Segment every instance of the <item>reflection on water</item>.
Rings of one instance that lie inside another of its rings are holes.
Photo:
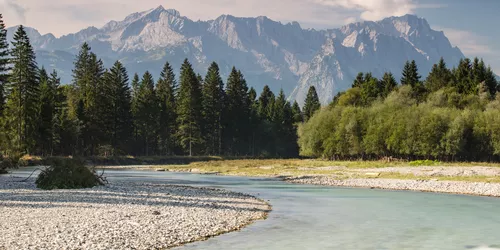
[[[258,222],[240,231],[219,236],[205,241],[187,245],[179,249],[338,249],[342,250],[383,249],[399,250],[404,249],[498,249],[499,238],[500,230],[500,199],[494,198],[397,191],[339,188],[289,184],[272,179],[215,176],[209,175],[129,170],[106,170],[109,181],[118,180],[142,181],[222,188],[239,192],[250,193],[270,202],[274,209],[267,220]],[[14,172],[18,175],[28,176],[31,172],[27,169]]]

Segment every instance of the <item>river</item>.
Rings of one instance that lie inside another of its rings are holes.
[[[497,249],[494,244],[500,244],[500,199],[496,198],[430,193],[328,187],[291,184],[269,178],[254,178],[131,170],[105,170],[110,182],[117,179],[222,188],[254,195],[269,202],[274,207],[268,219],[254,223],[240,231],[222,235],[208,240],[186,245],[178,249],[270,249],[274,250],[287,249],[337,249],[344,250],[378,249],[382,250],[423,249],[455,250],[460,249]],[[30,169],[16,170],[13,175],[28,176]]]

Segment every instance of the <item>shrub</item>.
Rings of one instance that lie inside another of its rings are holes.
[[[41,172],[36,181],[37,188],[48,190],[59,189],[70,189],[91,188],[99,185],[103,185],[106,181],[103,177],[98,175],[94,169],[86,166],[84,160],[74,159],[53,159],[51,166],[41,171]]]

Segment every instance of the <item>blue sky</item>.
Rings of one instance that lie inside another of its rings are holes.
[[[426,18],[434,29],[444,31],[454,45],[459,46],[467,57],[482,57],[494,69],[496,73],[500,75],[500,35],[497,26],[500,22],[500,0],[361,0],[140,0],[0,0],[0,10],[8,26],[20,24],[36,28],[42,33],[52,33],[57,36],[78,31],[89,26],[100,27],[110,20],[120,20],[130,13],[146,10],[162,5],[166,8],[171,8],[179,10],[181,14],[195,20],[203,20],[212,19],[222,14],[231,14],[237,16],[267,16],[275,20],[286,22],[291,21],[298,21],[303,27],[320,29],[325,28],[336,28],[353,21],[378,20],[385,17],[410,13]]]

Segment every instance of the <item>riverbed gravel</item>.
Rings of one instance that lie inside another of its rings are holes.
[[[201,188],[150,183],[128,182],[115,182],[106,186],[89,189],[43,191],[36,188],[33,180],[21,182],[16,178],[0,176],[0,249],[164,249],[203,239],[239,229],[257,220],[265,218],[271,207],[267,203],[251,196],[217,189]]]
[[[500,197],[500,183],[465,182],[459,181],[418,180],[379,179],[336,179],[335,177],[321,176],[303,176],[301,177],[285,177],[284,180],[288,182],[300,184],[306,184],[330,186],[351,187],[373,188],[378,189],[405,190],[418,191],[433,192],[448,193]]]

